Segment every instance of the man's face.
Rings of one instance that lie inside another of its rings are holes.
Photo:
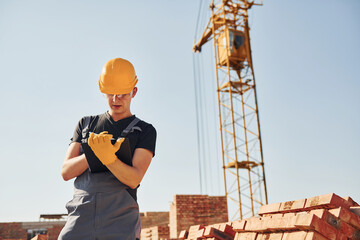
[[[130,107],[131,99],[135,96],[136,92],[137,89],[135,87],[134,89],[131,93],[125,94],[114,95],[112,94],[106,94],[106,96],[110,110],[112,114],[122,115],[126,115],[130,114]]]

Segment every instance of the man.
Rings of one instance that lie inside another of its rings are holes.
[[[99,82],[100,91],[105,94],[110,109],[105,113],[95,116],[84,117],[79,122],[75,130],[64,161],[61,172],[63,179],[66,181],[76,177],[74,184],[74,198],[65,205],[68,211],[68,220],[59,236],[58,240],[89,240],[93,239],[104,240],[128,240],[140,239],[140,218],[136,195],[136,191],[150,164],[155,153],[156,131],[152,125],[138,119],[130,110],[131,99],[136,96],[138,90],[136,86],[138,80],[133,65],[125,59],[116,58],[107,62],[103,68]],[[127,137],[131,151],[130,158],[120,157],[121,147]],[[91,155],[95,155],[95,160],[104,168],[97,168]],[[111,139],[118,139],[113,145]]]

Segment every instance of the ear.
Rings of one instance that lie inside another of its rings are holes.
[[[136,88],[138,87],[135,87],[132,92],[132,96],[130,97],[134,98],[136,94],[138,89]]]

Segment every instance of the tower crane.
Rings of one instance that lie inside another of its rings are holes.
[[[210,5],[211,15],[207,25],[200,38],[193,47],[193,52],[201,52],[202,46],[211,40],[213,41],[215,62],[220,130],[222,154],[222,160],[225,190],[225,194],[228,200],[228,211],[233,213],[232,219],[241,219],[256,215],[260,206],[268,203],[260,128],[254,71],[250,42],[248,18],[248,10],[255,5],[263,5],[255,0],[212,0]]]

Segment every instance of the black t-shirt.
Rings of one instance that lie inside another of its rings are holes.
[[[84,127],[86,117],[84,117],[79,121],[77,126],[71,139],[72,142],[77,142],[81,143],[83,139],[87,139],[89,136],[89,132],[93,132],[98,134],[104,131],[108,131],[109,134],[112,134],[114,139],[119,138],[124,129],[135,119],[135,115],[118,121],[114,121],[111,117],[107,111],[106,113],[90,117],[90,121],[89,128],[85,137],[82,136],[82,132]],[[134,125],[131,130],[126,137],[129,141],[132,154],[133,155],[136,148],[142,148],[150,150],[155,157],[156,132],[155,128],[150,124],[141,120]],[[128,191],[135,200],[137,200],[137,188],[133,189],[129,188]],[[123,162],[131,166],[132,166],[132,162]]]
[[[106,113],[95,116],[91,116],[90,124],[89,125],[89,129],[85,138],[89,138],[89,132],[93,132],[97,134],[106,131],[110,134],[112,134],[114,139],[119,138],[123,130],[135,119],[135,114],[129,117],[118,121],[114,121],[111,117],[107,111]],[[155,128],[150,124],[144,121],[140,120],[131,130],[129,134],[126,136],[129,140],[132,154],[133,155],[136,148],[143,148],[149,150],[153,153],[153,156],[155,156],[156,132]],[[82,133],[84,127],[85,121],[85,117],[83,117],[78,123],[73,135],[71,141],[81,143],[83,138]],[[129,165],[132,165],[132,163],[124,162]]]

